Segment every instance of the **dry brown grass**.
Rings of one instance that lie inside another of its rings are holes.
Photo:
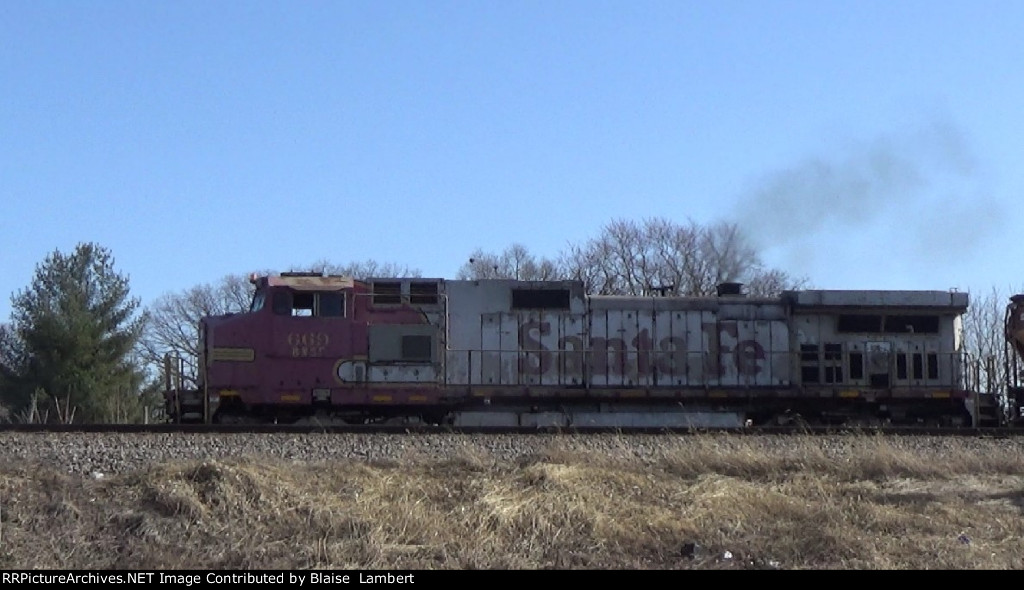
[[[0,467],[0,568],[461,568],[697,568],[1018,569],[1024,567],[1024,455],[1016,445],[987,457],[955,452],[937,459],[898,448],[884,438],[860,438],[838,459],[825,452],[816,438],[796,440],[785,452],[767,451],[741,438],[693,437],[689,443],[647,464],[612,453],[570,453],[555,442],[546,453],[506,464],[468,448],[454,459],[442,461],[413,456],[389,464],[352,461],[318,464],[246,459],[157,465],[145,471],[101,479],[71,476],[40,466]]]

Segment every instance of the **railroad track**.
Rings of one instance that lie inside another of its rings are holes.
[[[1024,428],[992,427],[961,427],[953,428],[923,427],[770,426],[735,428],[718,428],[584,427],[465,427],[410,425],[373,425],[253,424],[249,425],[197,424],[0,424],[0,434],[9,432],[32,433],[114,433],[137,434],[252,434],[256,433],[279,434],[307,434],[322,433],[345,434],[394,434],[398,435],[441,434],[571,435],[618,434],[677,435],[718,434],[753,435],[856,435],[996,437],[1014,437],[1024,435]]]

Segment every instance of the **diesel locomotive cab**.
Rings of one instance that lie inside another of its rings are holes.
[[[247,421],[263,407],[282,402],[307,401],[291,389],[303,386],[309,375],[316,373],[313,382],[324,381],[321,370],[308,364],[296,364],[296,360],[317,358],[326,355],[328,340],[342,341],[335,335],[342,327],[336,322],[321,323],[320,319],[336,319],[346,317],[346,289],[351,289],[352,279],[313,273],[283,273],[279,276],[249,277],[256,289],[246,312],[203,317],[199,323],[197,366],[192,386],[182,377],[188,373],[186,363],[179,359],[175,367],[167,360],[167,410],[171,421],[198,423]]]
[[[212,422],[238,422],[256,419],[278,420],[284,417],[281,412],[263,411],[268,408],[293,407],[295,416],[310,411],[320,400],[329,402],[333,362],[339,353],[338,347],[347,343],[348,296],[353,286],[352,278],[311,273],[283,273],[278,276],[251,277],[256,288],[248,313],[212,319],[205,327],[208,360],[204,365],[206,389],[211,408],[209,415]]]

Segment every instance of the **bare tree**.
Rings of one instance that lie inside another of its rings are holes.
[[[216,283],[199,285],[178,293],[163,295],[149,306],[147,322],[138,353],[151,369],[151,373],[159,373],[165,355],[170,354],[181,359],[184,365],[181,376],[186,387],[195,387],[197,378],[199,353],[198,332],[199,321],[202,317],[244,312],[249,308],[255,287],[245,275],[227,275]]]
[[[581,281],[587,293],[602,295],[612,293],[613,287],[606,273],[606,269],[602,267],[600,253],[588,244],[581,245],[570,245],[567,251],[561,255],[558,265],[564,279]]]
[[[691,221],[681,225],[661,217],[642,221],[614,220],[603,227],[598,236],[580,244],[570,244],[555,261],[534,256],[522,244],[514,244],[498,255],[477,249],[458,272],[457,279],[516,278],[523,280],[549,280],[568,279],[581,281],[588,293],[602,295],[642,295],[656,292],[692,296],[712,296],[720,283],[730,281],[746,282],[750,285],[749,292],[756,295],[775,295],[783,290],[801,287],[806,281],[795,279],[782,270],[764,268],[756,251],[735,224],[721,223],[706,227]]]
[[[525,280],[558,280],[560,275],[557,263],[545,258],[539,259],[530,253],[526,247],[516,242],[499,254],[487,253],[480,249],[474,251],[467,262],[462,265],[455,277],[461,280],[492,279],[499,278]]]
[[[801,286],[804,281],[792,278],[782,270],[764,268],[756,251],[735,224],[721,223],[706,227],[691,221],[680,224],[661,218],[653,218],[640,223],[622,220],[613,221],[604,227],[600,235],[581,245],[572,246],[559,259],[562,276],[583,281],[588,292],[596,294],[618,294],[639,295],[648,294],[655,290],[686,296],[708,296],[714,294],[718,285],[723,282],[744,282],[750,285],[749,293],[760,295],[774,295],[785,289]]]
[[[970,379],[969,385],[982,391],[1001,394],[1005,389],[1007,378],[1004,356],[1006,344],[1004,324],[1009,295],[994,287],[986,294],[972,294],[967,312],[963,315],[963,348],[967,355],[968,364],[966,368]]]
[[[807,287],[808,281],[804,278],[794,278],[784,271],[777,269],[766,269],[758,266],[750,270],[746,281],[748,294],[757,297],[774,297],[787,290],[803,289]]]
[[[715,285],[724,282],[730,282],[741,281],[751,270],[760,264],[759,256],[736,224],[719,222],[704,230],[699,241],[699,256],[708,262],[711,276]]]
[[[583,281],[588,292],[601,295],[619,294],[640,295],[662,285],[666,270],[660,262],[659,252],[648,238],[649,222],[642,225],[632,221],[616,220],[603,227],[600,235],[581,245],[571,246],[567,254],[563,255],[560,262],[564,272],[568,276]],[[663,246],[664,242],[659,242],[657,246]]]
[[[393,263],[383,263],[372,260],[339,264],[322,259],[308,265],[293,265],[289,270],[294,271],[300,271],[318,272],[331,275],[339,275],[352,277],[358,279],[404,277],[421,277],[421,271],[407,266]]]

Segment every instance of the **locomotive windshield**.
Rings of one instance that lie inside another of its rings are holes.
[[[265,294],[263,290],[257,290],[253,297],[249,310],[251,313],[259,311],[263,308],[265,301]]]

